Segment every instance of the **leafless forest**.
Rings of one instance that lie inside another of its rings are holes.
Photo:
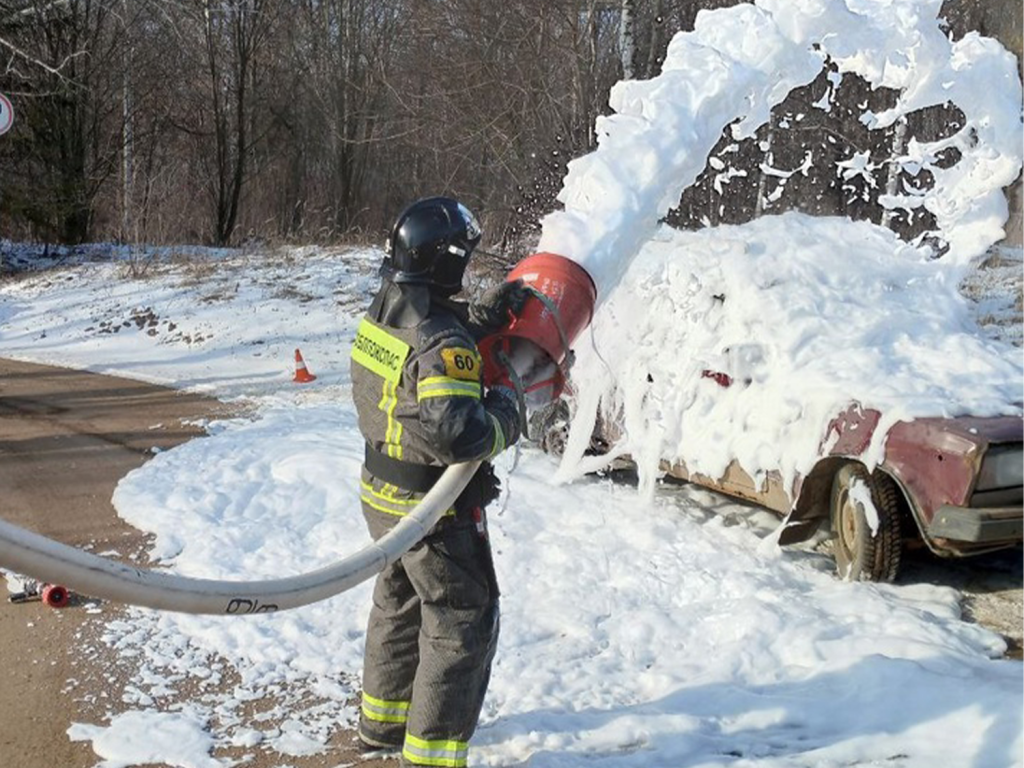
[[[15,103],[16,124],[0,141],[0,238],[70,243],[109,239],[127,242],[237,244],[248,240],[328,242],[362,236],[377,240],[401,205],[423,194],[451,193],[480,211],[492,251],[515,249],[535,233],[539,216],[554,208],[566,161],[592,148],[594,118],[605,110],[609,87],[620,78],[655,76],[670,37],[692,27],[698,10],[733,5],[735,0],[102,0],[0,0],[0,90]],[[844,76],[828,112],[810,108],[834,85],[825,71],[815,83],[792,94],[758,135],[736,145],[724,135],[719,150],[747,172],[723,194],[709,173],[685,193],[670,220],[683,228],[741,220],[790,208],[884,221],[873,194],[887,185],[890,160],[907,134],[933,139],[958,124],[956,109],[934,109],[888,131],[867,131],[858,119],[866,106],[877,111],[893,102],[894,95]],[[942,8],[951,36],[973,28],[997,38],[1021,56],[1020,0],[959,0]],[[836,173],[836,163],[869,151],[875,183]],[[781,194],[762,167],[797,168],[812,148],[815,167],[791,178]],[[885,222],[908,236],[928,231],[929,221],[897,219]]]

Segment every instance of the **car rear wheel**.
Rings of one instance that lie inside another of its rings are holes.
[[[835,475],[831,496],[831,518],[833,534],[833,551],[839,576],[845,580],[892,582],[898,573],[901,551],[900,518],[898,503],[898,489],[893,481],[883,473],[870,474],[862,464],[850,463],[843,466]]]

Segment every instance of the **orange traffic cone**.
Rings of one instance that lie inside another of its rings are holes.
[[[308,371],[299,349],[295,349],[295,373],[293,381],[297,383],[306,383],[314,381],[317,377]]]

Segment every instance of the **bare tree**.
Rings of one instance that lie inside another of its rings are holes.
[[[620,57],[622,68],[622,75],[624,79],[632,79],[634,75],[634,63],[636,58],[635,37],[635,0],[621,0],[620,13],[620,33],[619,37]]]
[[[120,129],[120,103],[110,75],[120,50],[113,17],[107,4],[98,0],[68,0],[62,3],[15,4],[7,1],[0,3],[0,19],[16,20],[17,45],[7,45],[10,55],[0,85],[18,99],[19,124],[0,146],[8,173],[4,204],[33,225],[37,232],[69,242],[80,242],[90,238],[94,230],[97,194],[116,170],[119,147],[110,140],[110,128]]]
[[[191,0],[177,33],[185,52],[186,78],[179,83],[178,100],[190,108],[175,117],[176,126],[191,137],[197,185],[206,195],[211,207],[210,240],[221,246],[230,241],[237,225],[242,197],[251,167],[254,148],[266,129],[267,116],[260,103],[267,44],[278,16],[278,0]]]

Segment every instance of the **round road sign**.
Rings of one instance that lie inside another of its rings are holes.
[[[0,93],[0,135],[2,135],[10,129],[14,120],[14,114],[13,107],[10,100],[4,94]]]

